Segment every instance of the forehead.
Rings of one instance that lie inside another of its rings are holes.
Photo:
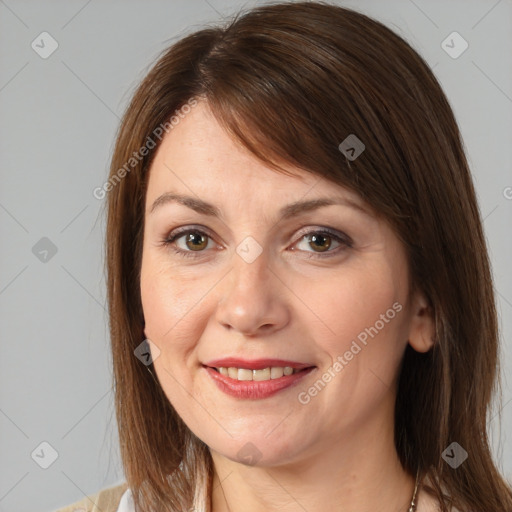
[[[162,140],[151,166],[146,200],[148,204],[163,192],[172,191],[190,195],[207,196],[211,198],[228,196],[232,199],[243,197],[248,201],[258,198],[265,199],[273,203],[281,203],[297,199],[302,196],[335,195],[357,200],[357,194],[320,176],[303,170],[289,164],[283,165],[292,176],[286,175],[271,168],[259,160],[223,129],[208,108],[205,102],[201,101],[170,130]]]

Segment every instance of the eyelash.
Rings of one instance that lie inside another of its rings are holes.
[[[342,245],[334,249],[334,250],[323,253],[318,253],[306,251],[310,254],[307,258],[326,258],[335,256],[344,249],[352,247],[352,241],[347,235],[333,231],[328,228],[320,228],[322,229],[312,230],[302,233],[298,242],[307,236],[313,234],[326,235]],[[161,241],[161,245],[168,248],[181,257],[188,258],[196,258],[201,256],[202,251],[187,251],[177,248],[173,243],[184,235],[191,233],[194,233],[204,235],[210,239],[214,238],[206,232],[200,229],[187,227],[170,233],[166,238]]]

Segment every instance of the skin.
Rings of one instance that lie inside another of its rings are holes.
[[[295,176],[286,176],[267,167],[229,137],[214,118],[203,101],[165,136],[151,166],[146,199],[141,285],[146,337],[161,351],[153,363],[166,396],[194,434],[209,446],[214,464],[213,512],[299,511],[387,512],[408,511],[415,479],[400,467],[393,440],[393,417],[398,369],[407,343],[421,353],[432,348],[433,323],[425,300],[420,292],[410,297],[406,254],[396,235],[382,219],[346,205],[326,206],[280,221],[277,210],[291,202],[326,197],[345,198],[366,206],[355,193],[311,173],[288,166]],[[201,364],[225,356],[252,358],[272,357],[314,364],[317,368],[298,384],[262,400],[241,400],[220,392]],[[360,332],[373,325],[397,302],[403,307],[351,360],[306,405],[298,400],[298,393],[307,391],[349,348]],[[153,202],[163,193],[172,191],[202,199],[220,208],[221,218],[206,216],[175,202],[163,205],[151,213]],[[161,242],[179,226],[205,231],[204,240],[196,233],[200,250],[183,235],[173,245],[192,254],[189,259],[176,254]],[[322,228],[330,228],[353,239],[352,247],[344,246],[331,237],[315,245],[307,235]],[[249,264],[235,249],[249,236],[255,239],[263,251]],[[256,447],[259,459],[253,464],[244,464],[236,453],[249,442]]]

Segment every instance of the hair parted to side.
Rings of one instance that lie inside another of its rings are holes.
[[[404,469],[432,476],[432,491],[446,512],[454,507],[491,512],[512,511],[512,492],[493,461],[486,431],[495,395],[500,397],[498,328],[490,265],[478,206],[458,126],[445,95],[427,64],[406,41],[382,24],[356,11],[322,2],[287,2],[266,5],[238,14],[224,26],[210,26],[184,37],[165,51],[140,84],[122,119],[111,163],[110,178],[114,178],[157,128],[188,102],[204,99],[221,125],[257,157],[279,172],[284,161],[357,192],[392,227],[406,248],[413,286],[426,294],[434,314],[436,331],[433,349],[422,355],[407,345],[400,374],[395,415],[395,445]],[[212,461],[207,447],[188,429],[167,399],[158,382],[133,353],[144,338],[140,280],[145,195],[149,168],[159,142],[110,189],[107,200],[106,264],[116,406],[122,463],[138,511],[186,511],[211,493]],[[337,147],[349,134],[356,134],[367,147],[358,159],[350,162]],[[455,440],[470,454],[466,462],[453,470],[440,455]]]

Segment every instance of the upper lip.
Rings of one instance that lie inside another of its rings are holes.
[[[255,370],[264,369],[270,367],[291,367],[299,370],[315,366],[309,363],[304,363],[280,359],[253,359],[255,360],[242,359],[234,357],[228,357],[226,358],[212,360],[204,364],[209,367],[216,368],[224,367],[227,368],[231,367],[247,369],[257,369]]]

